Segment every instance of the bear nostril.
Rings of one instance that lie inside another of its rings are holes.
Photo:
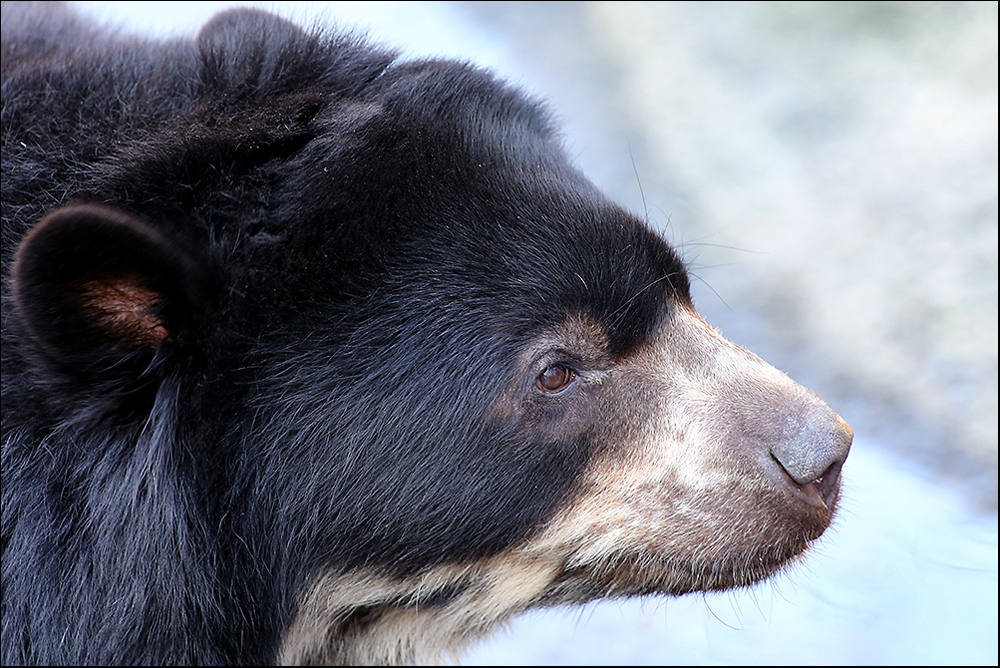
[[[853,433],[849,425],[833,412],[826,409],[826,414],[819,419],[810,421],[808,426],[798,431],[792,438],[785,439],[771,447],[771,455],[780,468],[784,479],[793,486],[803,500],[813,506],[830,507],[834,501],[839,488],[840,472],[853,440]]]
[[[805,496],[805,500],[813,505],[820,505],[817,501],[821,501],[823,506],[829,508],[835,499],[839,486],[840,471],[843,461],[836,461],[816,479],[805,484],[793,483]]]

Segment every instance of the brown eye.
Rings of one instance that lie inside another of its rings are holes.
[[[538,377],[537,382],[537,386],[542,392],[549,393],[556,393],[561,391],[567,387],[574,377],[574,372],[566,366],[559,364],[555,364],[546,368]]]

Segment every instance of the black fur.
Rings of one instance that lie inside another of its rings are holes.
[[[404,577],[432,565],[492,555],[541,526],[570,489],[593,448],[586,430],[559,428],[560,403],[548,403],[518,422],[491,413],[528,341],[572,313],[584,313],[607,328],[612,355],[639,346],[672,303],[689,301],[685,271],[675,254],[639,221],[606,200],[568,163],[544,109],[480,69],[448,61],[404,62],[349,35],[305,31],[263,12],[230,10],[214,18],[195,39],[160,42],[122,36],[90,24],[61,6],[4,5],[2,67],[3,382],[2,650],[4,663],[260,663],[273,661],[303,586],[321,569],[375,568]]]

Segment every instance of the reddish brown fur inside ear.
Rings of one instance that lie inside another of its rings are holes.
[[[89,277],[80,284],[81,307],[90,317],[95,325],[123,343],[141,346],[155,346],[163,342],[169,334],[166,324],[158,312],[163,296],[148,287],[141,277],[135,274],[122,272]]]

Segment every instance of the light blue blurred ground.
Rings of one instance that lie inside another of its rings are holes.
[[[584,608],[535,612],[516,620],[510,629],[462,658],[469,664],[607,663],[752,663],[767,664],[894,663],[997,663],[997,515],[977,511],[954,483],[943,484],[910,461],[888,451],[872,434],[860,431],[845,469],[845,498],[839,520],[810,557],[778,579],[747,592],[590,605]],[[518,61],[515,47],[482,20],[489,12],[466,13],[446,3],[399,2],[395,3],[254,3],[301,22],[324,16],[346,26],[363,26],[379,41],[402,48],[406,56],[438,55],[467,59],[492,68],[546,98],[550,94],[530,62]],[[636,207],[637,195],[620,185],[622,175],[633,176],[626,137],[602,130],[593,110],[599,105],[582,90],[562,91],[564,106],[555,110],[567,123],[567,141],[587,171],[614,196]],[[191,34],[219,8],[237,3],[85,2],[89,12],[151,34]],[[993,311],[973,316],[970,327],[981,335],[971,349],[996,348],[996,181],[994,177],[992,225],[984,237],[993,249],[986,302]],[[769,320],[755,329],[739,320],[743,304],[730,301],[732,327],[739,333],[745,325],[780,353],[782,328],[768,331]],[[986,443],[996,445],[996,353],[984,387],[992,392],[992,426],[986,421]],[[684,193],[648,194],[661,209],[660,220],[685,206]],[[769,250],[773,260],[806,252],[792,245]],[[600,90],[607,72],[596,72],[589,88]],[[689,240],[694,232],[677,229],[674,219],[673,238]],[[873,367],[893,358],[891,351],[870,361]],[[863,413],[867,397],[851,399]],[[834,406],[851,421],[851,407]],[[713,270],[716,278],[727,274],[726,266]],[[986,473],[996,488],[995,467]],[[992,146],[995,175],[995,131]],[[996,103],[994,78],[993,128]],[[872,282],[883,274],[871,272]]]

